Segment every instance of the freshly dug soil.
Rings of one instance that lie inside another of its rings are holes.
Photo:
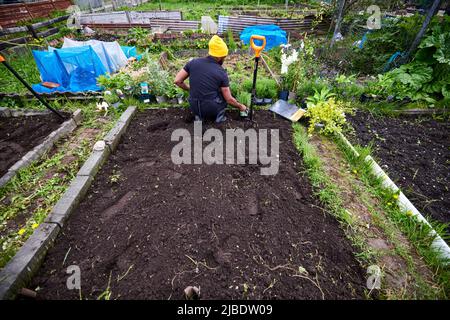
[[[322,209],[313,195],[307,177],[301,173],[304,167],[292,141],[292,129],[289,123],[266,111],[257,112],[255,116],[259,128],[280,128],[280,170],[275,176],[260,176],[260,165],[175,165],[171,160],[171,149],[179,142],[171,142],[171,134],[175,129],[184,128],[193,133],[193,124],[187,121],[186,111],[178,109],[151,110],[138,114],[129,127],[118,148],[101,170],[86,197],[72,216],[48,254],[31,287],[40,287],[39,299],[79,299],[79,291],[66,289],[66,267],[77,264],[81,270],[81,289],[83,298],[96,299],[110,285],[111,299],[182,299],[184,289],[188,286],[200,287],[201,299],[352,299],[364,297],[365,273],[355,259],[352,248],[336,220]],[[234,112],[226,123],[219,126],[205,123],[204,128],[214,126],[220,129],[245,127]]]
[[[56,116],[50,114],[48,115],[13,117],[0,117],[0,177],[4,175],[11,166],[20,159],[28,152],[44,140],[50,133],[58,128],[62,124]]]
[[[450,193],[449,189],[450,181],[450,123],[445,121],[439,121],[429,118],[413,116],[386,117],[374,116],[366,112],[358,112],[353,116],[349,117],[350,121],[355,129],[357,136],[356,141],[363,145],[373,142],[375,156],[381,159],[380,164],[422,214],[430,216],[434,219],[444,223],[450,223]]]

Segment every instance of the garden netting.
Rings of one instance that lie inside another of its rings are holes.
[[[64,42],[62,48],[78,47],[83,46],[91,46],[97,54],[108,72],[111,73],[115,72],[127,64],[127,58],[125,54],[121,48],[118,42],[105,42],[96,40],[82,41],[78,41],[66,38],[64,38]]]
[[[116,42],[104,42],[96,40],[83,41],[77,41],[65,38],[63,47],[60,49],[49,47],[47,51],[39,51],[33,50],[33,55],[40,73],[42,82],[52,82],[60,85],[55,88],[49,88],[41,84],[34,84],[33,89],[40,93],[97,91],[101,90],[96,81],[98,76],[108,73],[114,73],[127,64],[129,57],[137,57],[136,47],[122,47]]]

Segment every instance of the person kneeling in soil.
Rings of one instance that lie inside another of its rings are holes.
[[[226,120],[225,111],[227,104],[235,107],[240,110],[243,117],[248,116],[248,110],[246,106],[240,103],[232,96],[229,85],[229,81],[227,73],[222,65],[228,53],[228,48],[225,42],[215,34],[209,42],[209,55],[206,57],[194,59],[188,62],[177,74],[174,81],[175,85],[185,90],[189,91],[190,95],[189,99],[190,109],[195,115],[195,119],[201,121],[204,119],[209,119],[214,120],[218,123]],[[189,86],[184,82],[189,76]]]

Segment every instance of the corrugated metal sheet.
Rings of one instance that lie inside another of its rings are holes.
[[[292,31],[296,32],[309,31],[312,27],[313,21],[314,23],[315,16],[307,16],[303,19],[270,18],[250,16],[219,16],[218,33],[221,34],[231,29],[234,33],[239,33],[245,28],[249,26],[256,25],[261,25],[272,24],[277,25],[281,28],[286,31]],[[326,28],[328,24],[327,22],[321,22],[316,28],[320,29],[322,28]]]
[[[143,24],[135,23],[131,24],[127,23],[113,23],[97,24],[99,23],[93,24],[83,24],[92,28],[109,29],[127,29],[131,27],[154,28],[162,27],[168,31],[177,32],[181,32],[187,30],[197,30],[200,26],[200,22],[196,21],[175,20],[153,19],[148,23]]]
[[[82,25],[107,24],[149,24],[151,19],[177,20],[181,20],[181,11],[116,11],[118,12],[95,13],[85,14],[81,14],[80,21]]]
[[[182,16],[180,11],[131,11],[130,14],[130,18],[133,24],[134,23],[143,23],[141,24],[150,23],[151,18],[152,19],[156,19],[175,20],[181,20]]]
[[[151,20],[150,24],[152,28],[157,27],[167,27],[168,32],[169,31],[174,31],[179,32],[187,30],[195,30],[199,29],[200,23],[199,21],[176,20],[174,20],[154,19],[152,20]]]
[[[127,18],[127,13],[124,11],[119,11],[117,12],[100,13],[82,14],[80,17],[80,22],[82,25],[93,24],[122,24],[129,23],[128,16]]]
[[[179,32],[187,30],[195,30],[200,28],[200,21],[193,21],[181,20],[182,16],[180,11],[123,11],[121,12],[85,14],[82,15],[80,21],[82,25],[86,25],[93,28],[114,29],[119,29],[133,27],[156,28],[158,27],[167,28],[167,31]]]

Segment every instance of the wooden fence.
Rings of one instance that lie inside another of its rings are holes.
[[[52,12],[59,10],[64,10],[68,8],[72,4],[71,0],[47,0],[43,1],[26,3],[8,4],[0,5],[0,26],[3,28],[14,26],[16,26],[18,21],[23,21],[30,20],[36,18],[49,17]]]
[[[102,29],[125,29],[134,27],[153,28],[161,28],[167,31],[175,32],[179,32],[187,30],[198,30],[200,26],[200,21],[192,21],[182,20],[182,15],[180,11],[118,11],[116,12],[82,14],[80,18],[81,25]]]
[[[34,39],[45,38],[50,36],[59,32],[59,28],[55,27],[47,28],[53,25],[57,23],[68,19],[69,15],[66,15],[45,21],[32,24],[25,26],[14,27],[2,29],[0,31],[0,50],[15,46],[17,44],[23,44],[34,38]],[[17,33],[22,33],[25,32],[29,33],[25,36],[4,40],[2,37],[13,35]],[[38,31],[44,28],[48,29],[42,31]]]

